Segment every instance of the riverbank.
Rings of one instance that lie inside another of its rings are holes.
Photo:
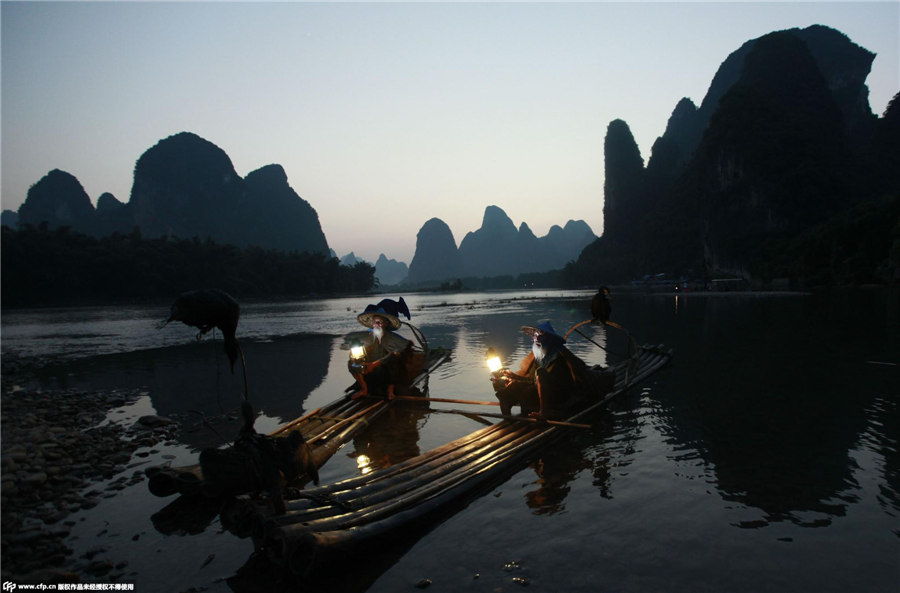
[[[64,543],[77,523],[73,518],[79,511],[90,509],[129,486],[144,480],[142,457],[148,457],[156,452],[153,447],[173,438],[179,426],[174,421],[156,417],[145,417],[128,427],[110,418],[110,410],[127,405],[139,397],[139,393],[63,390],[45,391],[23,387],[10,372],[15,368],[4,361],[2,397],[2,454],[0,458],[0,530],[2,542],[2,581],[16,583],[120,582],[128,579],[128,563],[116,559],[115,551],[99,546],[77,555]]]

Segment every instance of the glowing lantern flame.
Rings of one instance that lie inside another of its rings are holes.
[[[495,373],[503,368],[501,360],[499,356],[493,348],[488,348],[486,355],[486,363],[491,373]]]
[[[373,469],[371,466],[371,461],[369,457],[365,454],[361,454],[356,457],[357,466],[360,471],[363,475],[370,473]]]

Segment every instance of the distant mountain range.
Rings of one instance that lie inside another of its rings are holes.
[[[525,222],[517,227],[500,207],[487,206],[480,229],[468,232],[458,245],[446,223],[434,217],[417,232],[415,254],[409,266],[381,254],[374,266],[380,284],[421,286],[459,279],[515,275],[563,268],[562,277],[572,285],[598,285],[658,272],[700,277],[739,276],[766,284],[777,278],[804,278],[806,283],[900,282],[900,100],[895,96],[881,118],[871,113],[865,82],[875,56],[838,31],[818,25],[774,32],[743,44],[723,61],[699,107],[685,97],[674,108],[665,131],[654,144],[646,166],[626,121],[614,120],[608,125],[604,146],[603,231],[599,239],[583,220],[552,227],[546,236],[537,238]],[[144,153],[136,163],[130,201],[123,203],[108,193],[99,196],[96,209],[76,177],[55,169],[33,185],[18,212],[3,211],[2,225],[65,226],[96,237],[139,230],[146,237],[174,236],[288,251],[331,253],[314,208],[291,188],[281,165],[269,165],[240,178],[222,149],[192,133],[183,132],[162,140]],[[347,266],[359,261],[352,253],[343,258]]]
[[[407,264],[388,258],[382,253],[374,264],[375,270],[375,277],[381,286],[396,285],[405,281],[408,274],[408,268]],[[349,266],[353,266],[359,263],[370,263],[358,258],[352,251],[340,258],[341,265]],[[336,255],[332,249],[332,253],[336,258]]]
[[[336,256],[329,247],[314,208],[290,187],[284,169],[275,163],[239,177],[225,151],[195,134],[183,132],[160,141],[141,156],[136,165],[130,201],[123,203],[107,192],[99,197],[96,209],[77,178],[62,170],[53,170],[32,186],[18,212],[4,211],[2,223],[13,228],[20,224],[53,228],[66,227],[98,238],[115,233],[129,234],[136,228],[146,237],[210,238],[218,243],[300,252],[307,251]],[[563,228],[554,226],[546,237],[537,239],[524,222],[517,231],[510,219],[497,207],[489,206],[481,229],[467,234],[458,251],[451,235],[452,255],[443,250],[437,259],[430,258],[427,247],[413,259],[420,271],[410,276],[408,265],[381,254],[374,264],[376,279],[383,285],[451,279],[459,277],[517,274],[523,271],[545,271],[577,257],[581,249],[596,237],[583,221],[571,221]],[[361,261],[352,252],[340,259],[343,265],[353,266]],[[427,222],[422,231],[426,245],[434,240],[427,237],[431,225]]]
[[[555,224],[545,236],[537,238],[524,221],[518,228],[501,208],[492,205],[486,208],[481,227],[465,235],[458,248],[449,227],[437,217],[427,221],[417,234],[416,251],[409,268],[408,283],[418,284],[472,277],[515,276],[527,272],[542,272],[560,268],[578,256],[583,248],[597,238],[588,225],[582,220],[567,222],[563,228]]]
[[[375,264],[375,275],[382,286],[400,284],[428,286],[464,278],[477,278],[503,276],[516,276],[522,273],[539,272],[558,269],[577,258],[582,249],[597,238],[585,221],[568,221],[564,227],[554,225],[545,237],[536,237],[525,222],[518,229],[502,209],[494,205],[486,207],[481,228],[467,233],[458,247],[448,226],[438,218],[428,220],[418,232],[415,253],[411,265],[389,259],[382,253]],[[351,266],[363,261],[352,252],[340,258],[341,264]]]

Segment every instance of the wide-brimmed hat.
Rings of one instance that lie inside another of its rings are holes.
[[[384,299],[377,304],[369,304],[364,311],[358,315],[357,319],[363,325],[370,328],[372,327],[372,319],[377,316],[384,318],[390,323],[391,329],[395,330],[400,328],[402,323],[398,316],[402,314],[408,319],[410,319],[410,315],[408,307],[401,296],[397,302],[390,299]]]
[[[542,336],[548,336],[559,341],[561,343],[565,343],[566,341],[564,337],[556,333],[552,326],[551,322],[548,320],[544,320],[539,322],[537,326],[522,326],[521,329],[526,335],[533,336],[536,330]]]

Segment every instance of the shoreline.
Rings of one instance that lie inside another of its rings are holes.
[[[746,296],[751,295],[774,296],[807,296],[826,291],[864,291],[897,289],[897,284],[864,284],[856,286],[819,286],[801,289],[781,289],[771,288],[728,290],[673,290],[670,283],[657,286],[636,286],[629,284],[609,284],[612,294],[625,294],[637,296],[675,295],[721,296]],[[597,286],[584,286],[567,288],[559,287],[516,287],[446,291],[397,286],[387,286],[373,289],[367,292],[353,292],[329,294],[250,296],[239,299],[242,305],[250,305],[260,302],[302,302],[323,299],[337,299],[396,294],[413,295],[417,294],[432,295],[438,294],[459,295],[486,293],[555,291],[563,292],[572,291],[595,291]],[[0,306],[0,313],[11,313],[65,309],[109,307],[158,307],[161,312],[167,312],[172,299],[157,297],[146,299],[112,300],[85,300],[66,303],[58,302],[29,306]]]
[[[2,581],[17,583],[71,583],[95,580],[118,581],[128,576],[127,562],[117,561],[112,551],[102,547],[94,548],[76,557],[75,551],[64,543],[77,523],[74,517],[79,511],[90,509],[127,487],[145,480],[142,458],[154,453],[154,446],[174,438],[179,423],[166,419],[144,420],[126,426],[109,418],[110,410],[133,402],[141,395],[136,392],[95,392],[70,389],[43,391],[10,385],[8,369],[4,363],[2,398],[2,452],[0,456],[0,539],[2,543]],[[141,448],[151,448],[148,452],[136,452]]]

